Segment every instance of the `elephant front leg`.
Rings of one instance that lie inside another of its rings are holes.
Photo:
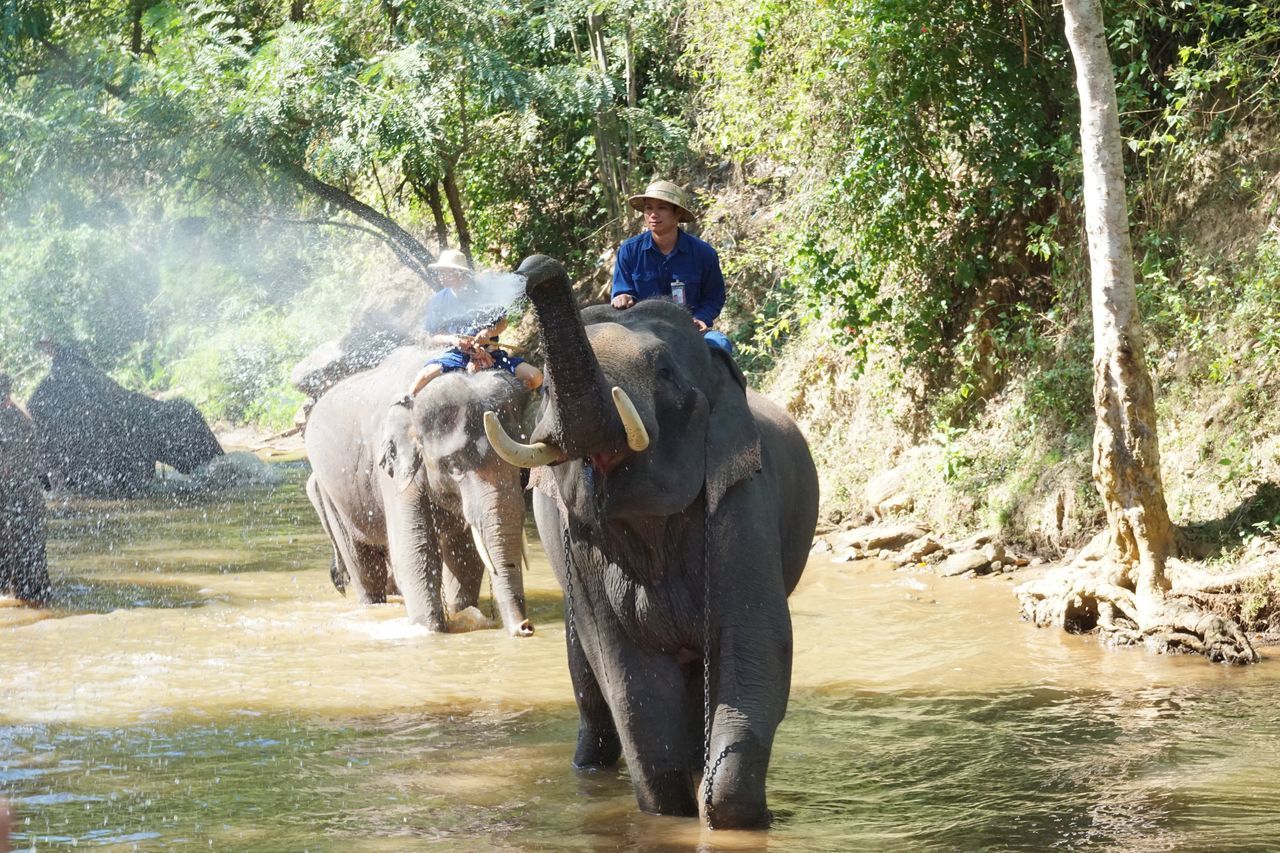
[[[575,627],[573,608],[566,594],[564,606],[564,621],[569,669],[579,714],[579,728],[573,766],[579,769],[597,769],[615,765],[621,753],[621,742],[609,708]],[[540,493],[534,493],[534,512],[543,536],[542,544],[562,589],[568,589],[567,577],[568,563],[563,540],[559,535],[547,535],[547,531],[562,530],[565,522],[554,505]]]
[[[775,731],[786,712],[790,683],[792,651],[790,622],[783,603],[781,616],[763,619],[763,625],[724,627],[719,633],[719,643],[712,656],[713,699],[715,708],[711,731],[709,761],[698,793],[705,823],[713,829],[746,829],[767,827],[773,818],[766,801],[766,778]]]
[[[396,494],[387,501],[388,549],[393,575],[404,599],[409,620],[434,632],[445,632],[447,625],[441,596],[442,578],[442,564],[439,538],[433,516],[433,509],[427,501]]]
[[[687,692],[684,671],[672,656],[635,647],[620,633],[609,631],[599,632],[601,614],[597,610],[592,617],[597,634],[583,639],[598,646],[587,650],[621,743],[639,808],[646,813],[677,816],[696,816],[698,811],[693,788],[693,766],[689,760],[692,744],[688,743],[690,709],[686,703]],[[578,624],[581,629],[583,612],[578,610]]]
[[[579,714],[579,728],[573,766],[579,769],[598,769],[615,765],[621,753],[621,741],[600,686],[582,648],[580,639],[572,628],[570,615],[566,607],[565,622],[569,668]]]

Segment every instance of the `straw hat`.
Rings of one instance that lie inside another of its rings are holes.
[[[429,269],[436,270],[456,270],[466,272],[472,272],[472,266],[463,252],[453,249],[447,249],[441,252],[439,260],[429,265]]]
[[[691,211],[692,203],[689,194],[679,186],[669,181],[663,180],[655,180],[648,185],[643,193],[631,196],[628,201],[631,207],[638,211],[643,211],[643,203],[646,198],[665,202],[674,206],[677,211],[677,222],[691,222],[696,218]]]

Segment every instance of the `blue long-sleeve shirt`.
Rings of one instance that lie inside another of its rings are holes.
[[[663,255],[654,244],[651,232],[647,231],[622,243],[617,253],[611,296],[629,294],[638,301],[659,295],[672,296],[672,280],[679,280],[684,286],[685,305],[695,317],[710,327],[723,309],[725,298],[725,284],[716,251],[707,243],[680,228],[674,250],[668,255]]]

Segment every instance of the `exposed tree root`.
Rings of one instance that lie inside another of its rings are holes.
[[[1246,635],[1235,622],[1199,608],[1186,595],[1205,591],[1188,587],[1185,576],[1175,592],[1141,597],[1135,591],[1130,570],[1111,559],[1100,558],[1089,550],[1072,564],[1056,568],[1041,578],[1021,585],[1016,590],[1024,617],[1042,627],[1055,626],[1076,634],[1097,630],[1109,642],[1128,645],[1141,642],[1153,651],[1203,654],[1212,661],[1234,664],[1254,663],[1260,660]],[[1202,576],[1207,581],[1216,581],[1211,575]]]

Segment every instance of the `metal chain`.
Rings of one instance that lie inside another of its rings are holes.
[[[711,736],[712,724],[711,689],[711,623],[710,604],[711,600],[710,555],[711,530],[708,505],[704,493],[704,521],[703,530],[704,542],[702,568],[704,577],[703,624],[703,658],[704,672],[703,676],[704,698],[704,813],[709,820],[712,812],[712,795],[714,778],[729,749],[725,748],[712,766],[711,759]]]
[[[573,590],[573,572],[572,543],[569,529],[570,521],[566,515],[563,531],[563,543],[565,554],[565,571],[566,603],[568,620],[568,639],[571,644],[575,641],[576,633],[574,615]]]

